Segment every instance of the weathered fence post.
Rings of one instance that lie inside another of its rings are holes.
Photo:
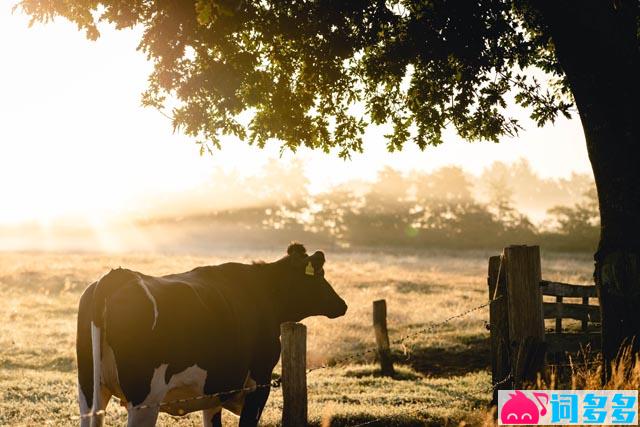
[[[281,324],[281,335],[282,351],[281,355],[282,363],[282,384],[283,402],[282,425],[284,427],[307,426],[307,394],[306,371],[306,326],[300,323],[288,322]]]
[[[588,331],[588,322],[587,318],[584,318],[581,322],[581,328],[584,333],[587,333]],[[588,307],[589,305],[589,297],[587,296],[583,296],[582,299],[582,304],[583,306]]]
[[[540,288],[541,276],[540,253],[538,246],[511,246],[504,249],[504,261],[506,277],[507,292],[509,333],[511,356],[511,364],[515,388],[521,388],[523,381],[535,381],[538,373],[543,372],[545,355],[544,321],[542,299]]]
[[[380,362],[382,375],[387,376],[393,376],[395,373],[391,356],[386,317],[387,311],[385,300],[378,300],[373,302],[373,323],[375,334],[378,355]]]
[[[555,323],[555,332],[558,333],[562,333],[562,328],[563,304],[562,306],[563,300],[563,296],[556,296],[557,318],[556,316]]]
[[[509,343],[509,333],[507,307],[507,294],[505,278],[505,270],[501,256],[494,256],[489,258],[488,273],[488,278],[489,298],[492,302],[490,306],[490,319],[489,323],[492,365],[492,384],[496,385],[493,391],[493,404],[497,404],[497,399],[498,389],[511,389],[511,381],[507,381],[509,375],[511,371],[511,367]]]
[[[488,285],[491,302],[490,311],[490,331],[492,380],[494,385],[494,405],[499,389],[522,388],[524,382],[536,380],[538,375],[544,372],[546,352],[550,358],[559,361],[564,358],[566,352],[576,352],[582,349],[585,344],[598,345],[597,334],[589,334],[589,322],[600,322],[600,313],[597,307],[589,305],[589,299],[597,296],[595,287],[541,280],[540,250],[538,246],[511,246],[504,249],[502,257],[493,257],[489,258],[488,277]],[[565,333],[562,328],[562,318],[578,319],[582,321],[582,334]],[[555,319],[555,333],[545,335],[544,318]],[[582,304],[566,303],[563,298],[582,298]],[[555,297],[555,302],[543,302],[543,295]]]

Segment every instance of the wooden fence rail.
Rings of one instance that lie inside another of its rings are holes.
[[[547,295],[569,297],[582,297],[593,298],[597,297],[596,288],[592,285],[582,285],[570,284],[545,280],[541,280],[540,285],[543,295]]]
[[[597,292],[596,287],[592,285],[580,285],[542,280],[540,284],[541,293],[545,296],[555,296],[556,302],[543,302],[543,312],[545,319],[555,319],[555,328],[554,333],[548,333],[546,337],[549,354],[570,352],[574,353],[588,345],[593,349],[600,348],[601,337],[597,327],[592,327],[590,331],[590,325],[601,322],[600,308],[596,305],[590,305],[590,298],[597,298]],[[564,332],[562,319],[572,319],[581,321],[580,332]],[[565,298],[579,299],[581,303],[566,302]]]
[[[555,303],[543,303],[544,314],[544,318],[547,319],[551,318],[559,321],[563,318],[567,318],[579,320],[585,322],[600,322],[600,307],[581,304],[562,303],[561,297],[556,297],[561,299]],[[561,323],[556,323],[556,332],[562,332]],[[583,324],[583,330],[586,331],[586,326],[588,325]]]

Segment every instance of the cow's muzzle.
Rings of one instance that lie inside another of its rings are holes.
[[[347,304],[342,300],[340,302],[335,309],[336,310],[332,310],[332,312],[327,315],[328,318],[333,319],[345,315],[348,308]]]

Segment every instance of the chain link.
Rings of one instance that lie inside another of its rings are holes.
[[[277,378],[266,384],[257,384],[253,386],[240,388],[211,394],[201,395],[195,397],[179,399],[135,406],[132,408],[138,410],[156,408],[158,407],[167,406],[201,400],[210,399],[222,396],[235,394],[247,391],[254,391],[263,388],[280,388],[281,384],[281,378]],[[93,412],[81,415],[80,418],[86,418],[101,415],[105,413],[104,409],[99,411]],[[121,404],[124,402],[115,396],[113,398]]]
[[[469,309],[465,311],[451,316],[440,322],[434,323],[426,327],[405,335],[395,340],[391,341],[390,345],[404,345],[408,339],[423,335],[432,332],[436,329],[445,325],[456,319],[461,318],[481,309],[489,306],[494,302],[502,298],[502,294],[496,298],[487,302]],[[307,369],[307,373],[339,365],[370,354],[377,354],[377,348],[370,348],[360,352],[354,353],[348,356],[334,360],[331,365],[323,364],[314,368]]]
[[[504,384],[512,380],[513,379],[512,372],[508,372],[510,373],[503,379],[497,382],[492,385],[492,390],[494,390]]]

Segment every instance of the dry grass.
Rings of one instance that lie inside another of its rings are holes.
[[[371,325],[371,302],[385,297],[388,307],[388,321],[392,340],[487,301],[486,260],[492,254],[480,252],[432,252],[418,254],[360,253],[328,254],[326,275],[350,306],[348,314],[337,321],[320,318],[308,319],[308,362],[310,367],[327,363],[334,366],[309,373],[309,416],[314,425],[330,421],[330,425],[351,425],[378,418],[384,419],[379,425],[457,425],[463,420],[470,425],[484,424],[490,393],[489,352],[485,322],[488,318],[487,309],[476,311],[429,334],[419,336],[394,349],[399,374],[393,379],[380,377],[370,357],[359,356],[344,364],[340,359],[372,347],[374,340]],[[77,300],[83,288],[110,268],[122,266],[154,274],[183,271],[198,265],[213,264],[229,260],[246,261],[278,258],[281,252],[234,252],[204,256],[8,253],[0,254],[0,399],[0,425],[16,426],[45,425],[65,426],[77,424],[74,342]],[[589,284],[592,270],[590,257],[546,254],[543,259],[544,278]],[[282,403],[280,390],[274,390],[263,418],[263,425],[278,425]],[[161,416],[160,425],[200,426],[199,414],[181,418]],[[112,404],[108,410],[107,425],[121,425],[125,419],[125,411]],[[581,384],[589,384],[587,375]],[[236,423],[230,415],[227,420]]]

